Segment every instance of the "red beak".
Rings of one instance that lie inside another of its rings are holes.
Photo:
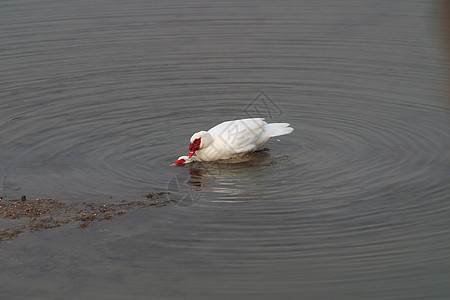
[[[194,149],[194,151],[190,151],[189,155],[187,156],[190,158],[194,155],[195,151]]]

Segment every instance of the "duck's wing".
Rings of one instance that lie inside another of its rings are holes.
[[[250,119],[243,119],[224,122],[214,127],[208,131],[214,137],[214,146],[222,149],[226,149],[230,154],[237,153],[241,153],[256,150],[257,146],[256,143],[264,133],[264,126],[267,125],[263,118],[252,118]]]

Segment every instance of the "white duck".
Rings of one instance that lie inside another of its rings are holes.
[[[249,119],[244,119],[224,122],[217,125],[207,131],[201,131],[196,133],[191,137],[189,148],[190,152],[187,160],[181,157],[177,161],[184,159],[186,163],[190,163],[192,156],[196,153],[198,157],[194,160],[203,161],[212,161],[232,158],[250,152],[254,151],[261,147],[272,137],[288,134],[295,130],[287,123],[273,123],[269,124],[262,118],[251,118]]]

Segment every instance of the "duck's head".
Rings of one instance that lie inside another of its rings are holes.
[[[191,137],[190,141],[189,150],[190,152],[188,156],[190,158],[193,156],[195,152],[203,148],[208,146],[212,141],[212,137],[211,136],[208,132],[205,131],[201,131],[196,133]]]
[[[187,156],[181,156],[173,163],[169,165],[172,166],[180,166],[193,161],[193,159],[192,159]]]

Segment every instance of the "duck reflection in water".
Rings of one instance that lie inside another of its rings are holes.
[[[202,162],[194,161],[191,163],[179,164],[178,167],[189,168],[190,179],[188,181],[192,187],[201,190],[211,190],[215,192],[223,192],[234,193],[238,191],[235,187],[235,183],[240,182],[247,181],[257,176],[261,176],[260,172],[261,168],[266,168],[272,165],[274,161],[272,159],[268,148],[264,148],[238,158],[211,162]],[[210,183],[213,181],[221,186],[213,188]]]

